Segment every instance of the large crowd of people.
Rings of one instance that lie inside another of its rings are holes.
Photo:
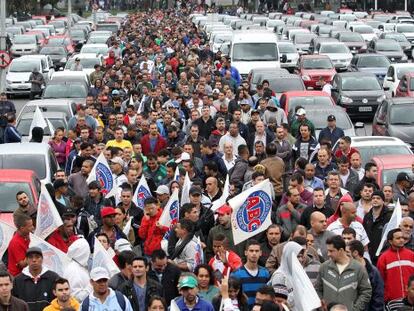
[[[312,120],[307,119],[305,109],[299,106],[290,124],[266,80],[252,89],[228,58],[210,50],[205,32],[190,22],[188,8],[166,11],[140,12],[131,14],[114,37],[104,67],[97,65],[90,75],[92,86],[86,100],[69,122],[69,130],[57,128],[49,143],[57,158],[60,168],[47,188],[64,224],[45,239],[72,259],[61,276],[43,266],[44,253],[39,247],[29,247],[31,234],[36,226],[36,208],[26,192],[16,192],[16,210],[13,216],[16,231],[3,258],[4,268],[0,273],[0,310],[82,310],[165,311],[168,307],[188,311],[302,310],[299,301],[303,295],[292,270],[292,255],[296,256],[319,297],[323,310],[414,310],[414,194],[412,181],[407,173],[399,173],[394,184],[377,185],[377,166],[370,162],[363,165],[360,152],[351,146],[351,140],[337,127],[335,115],[326,116],[326,127],[317,138]],[[269,178],[273,188],[271,224],[264,232],[235,245],[231,223],[232,207],[226,203],[213,212],[210,206],[222,196],[227,175],[229,179],[229,199]],[[163,210],[175,189],[181,192],[186,174],[192,182],[187,203],[180,205],[179,219],[172,231],[158,223]],[[96,160],[102,152],[109,163],[117,193],[108,197],[99,181],[86,182]],[[90,259],[97,240],[110,253],[120,272],[112,276],[104,267],[91,268]],[[5,142],[19,141],[20,137],[15,127],[14,107],[3,96],[0,104],[9,121],[6,131]],[[397,203],[401,205],[403,217],[400,226],[388,232],[386,242],[378,254],[382,236]],[[147,198],[142,209],[134,203],[133,196],[143,175],[153,196]],[[34,128],[32,140],[42,141],[42,129]],[[203,252],[201,259],[196,249],[200,241]],[[331,148],[338,140],[339,148],[334,153]],[[177,166],[180,178],[175,177]],[[124,231],[129,222],[130,231]]]

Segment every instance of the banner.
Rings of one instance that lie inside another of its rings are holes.
[[[106,269],[109,273],[111,277],[117,273],[121,272],[120,271],[111,257],[96,237],[94,239],[94,250],[91,270],[96,267],[102,267]]]
[[[170,228],[178,222],[179,216],[179,211],[180,205],[179,207],[178,193],[178,189],[175,189],[164,208],[162,213],[159,219],[159,224],[164,226]]]
[[[133,217],[131,216],[129,216],[129,218],[122,231],[123,231],[123,232],[128,238],[129,234],[130,230],[131,230],[131,226]]]
[[[398,199],[389,222],[386,226],[384,231],[383,232],[380,244],[375,255],[379,256],[384,245],[387,240],[387,236],[389,232],[393,229],[399,228],[400,222],[401,224],[402,215],[402,211],[399,199]]]
[[[0,222],[0,258],[2,258],[4,254],[7,249],[16,229],[5,222],[1,221]]]
[[[196,267],[201,264],[204,263],[204,254],[203,249],[202,247],[200,238],[197,235],[196,237],[197,243],[196,250],[194,267]]]
[[[186,172],[182,189],[181,200],[180,199],[181,206],[187,203],[190,203],[189,193],[192,183],[189,177],[188,172]]]
[[[43,256],[43,266],[54,272],[62,276],[64,272],[64,268],[68,266],[71,260],[65,253],[58,249],[34,234],[30,234],[30,243],[29,247],[38,247],[42,250]]]
[[[111,191],[114,186],[114,180],[112,172],[106,159],[103,152],[101,152],[97,159],[93,168],[86,181],[88,185],[91,181],[97,181],[100,183],[103,195],[105,196]]]
[[[52,199],[49,193],[44,184],[41,184],[41,192],[39,198],[38,206],[37,210],[36,227],[34,234],[40,238],[45,239],[59,227],[63,224],[62,220]]]
[[[229,179],[229,174],[227,174],[226,180],[223,188],[223,192],[221,197],[212,203],[211,211],[214,213],[218,208],[225,204],[227,199],[229,195],[229,190],[230,186]]]
[[[143,172],[135,192],[133,196],[133,201],[139,208],[143,210],[144,208],[144,202],[146,198],[152,197],[152,195],[148,185],[145,177]]]
[[[234,243],[235,245],[240,243],[249,238],[254,236],[259,233],[265,231],[271,224],[272,196],[271,198],[272,186],[269,180],[267,179],[250,188],[231,199],[228,203],[233,209],[231,220]]]

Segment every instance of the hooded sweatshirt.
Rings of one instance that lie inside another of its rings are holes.
[[[50,303],[51,304],[42,310],[44,311],[59,311],[62,309],[58,302],[57,298],[56,298]],[[74,309],[75,310],[79,310],[79,303],[75,298],[71,297],[70,300],[70,307]]]
[[[72,259],[71,263],[65,268],[63,277],[68,279],[71,289],[71,294],[77,301],[81,302],[92,292],[92,288],[90,284],[90,279],[89,274],[87,268],[88,260],[91,254],[89,245],[86,239],[81,238],[72,243],[69,247],[67,255]]]

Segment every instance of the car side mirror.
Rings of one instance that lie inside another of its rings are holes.
[[[365,127],[365,124],[362,122],[356,122],[354,126],[356,129],[360,129]]]
[[[281,58],[282,63],[286,63],[287,61],[287,55],[285,54],[283,54]]]

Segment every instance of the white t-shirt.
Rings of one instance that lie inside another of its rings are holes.
[[[364,246],[368,245],[370,241],[364,228],[362,224],[357,221],[353,221],[350,225],[350,227],[354,229],[356,232],[356,239],[360,241]],[[344,230],[344,227],[338,218],[336,221],[330,224],[327,228],[327,230],[332,232],[337,235],[342,235],[342,231]]]

